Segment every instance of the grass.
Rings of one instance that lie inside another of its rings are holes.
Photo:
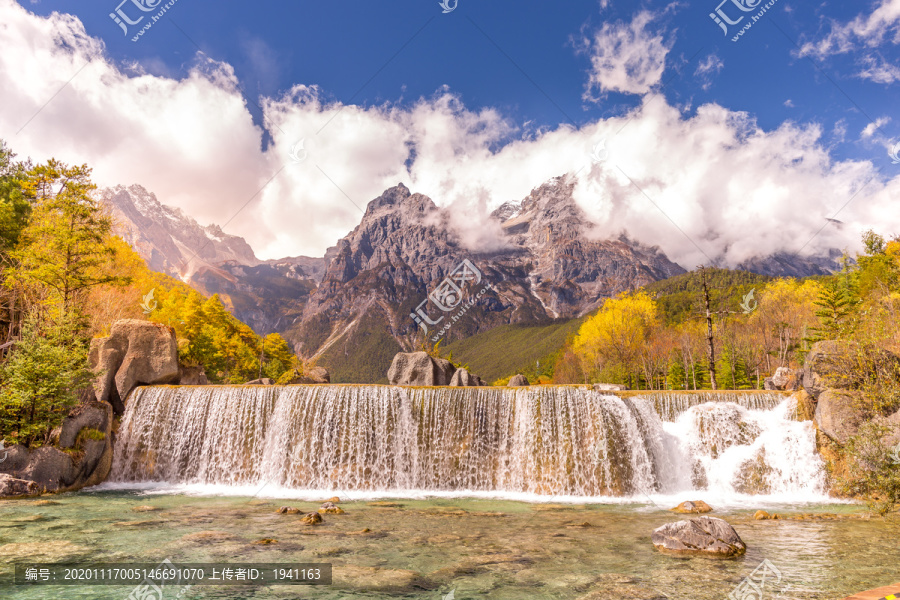
[[[490,382],[519,373],[534,373],[539,360],[541,364],[540,372],[549,372],[555,355],[564,345],[569,336],[576,333],[584,319],[574,319],[566,321],[559,321],[549,324],[525,324],[503,325],[461,340],[457,340],[441,348],[444,357],[452,352],[454,362],[469,366],[470,371],[484,380]]]

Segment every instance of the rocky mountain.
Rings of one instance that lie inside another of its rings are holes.
[[[685,271],[659,251],[622,238],[617,240],[591,241],[585,218],[572,198],[573,184],[560,177],[538,188],[519,204],[507,204],[490,216],[499,238],[490,251],[466,248],[448,210],[437,207],[432,200],[399,184],[370,202],[359,226],[339,242],[321,283],[306,304],[300,321],[284,333],[302,355],[322,358],[334,371],[337,362],[356,380],[376,374],[380,380],[395,351],[415,349],[425,341],[454,340],[506,324],[540,322],[583,315],[611,296]]]
[[[241,237],[225,234],[218,225],[202,226],[178,209],[162,204],[155,195],[138,185],[97,190],[98,199],[107,206],[115,222],[115,229],[147,262],[151,269],[182,280],[204,294],[219,294],[224,304],[241,320],[261,334],[279,331],[289,326],[301,313],[306,300],[322,279],[325,269],[325,258],[294,257],[271,261],[260,261],[248,243]]]
[[[102,190],[99,197],[110,207],[124,238],[157,270],[178,277],[205,294],[217,293],[232,312],[259,333],[281,332],[302,356],[318,359],[331,370],[334,382],[381,382],[395,352],[464,338],[502,325],[549,322],[583,316],[598,307],[608,297],[686,272],[657,249],[626,238],[602,239],[573,199],[574,183],[560,176],[533,190],[525,199],[505,203],[481,222],[461,224],[457,215],[400,184],[370,202],[359,225],[321,258],[299,257],[260,261],[243,238],[224,234],[215,224],[204,227],[178,210],[164,205],[139,185]],[[750,261],[742,267],[760,274],[806,276],[834,270],[835,255],[814,260],[775,254]],[[488,232],[489,244],[471,242],[471,229]]]

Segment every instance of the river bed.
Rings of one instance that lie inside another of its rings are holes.
[[[334,565],[334,583],[330,586],[236,588],[198,585],[182,592],[183,599],[381,599],[432,598],[518,600],[525,598],[569,600],[634,599],[723,600],[766,559],[778,574],[770,574],[762,598],[837,600],[858,591],[897,582],[900,519],[866,518],[860,506],[844,504],[765,505],[787,519],[754,521],[755,506],[722,508],[712,514],[731,522],[749,547],[746,556],[734,560],[684,559],[660,555],[649,542],[652,529],[680,517],[649,501],[606,504],[538,503],[494,499],[448,498],[357,500],[342,503],[344,515],[326,515],[323,526],[302,525],[299,516],[275,513],[281,504],[314,511],[320,502],[235,496],[205,496],[141,491],[103,490],[50,496],[39,500],[0,501],[0,597],[7,599],[126,599],[134,586],[32,587],[10,585],[13,563],[20,562],[217,562],[316,562]],[[813,520],[792,520],[801,513],[819,515]],[[165,598],[175,598],[179,590],[167,591]],[[266,538],[278,543],[254,544]]]

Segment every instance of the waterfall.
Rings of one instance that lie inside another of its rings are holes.
[[[412,388],[383,386],[251,386],[143,387],[132,393],[118,432],[110,481],[245,486],[271,482],[273,487],[302,490],[465,492],[523,493],[541,496],[643,496],[695,490],[737,494],[824,494],[824,475],[811,424],[790,421],[791,401],[776,394],[710,398],[700,394],[604,393],[580,386],[537,386],[518,388]]]

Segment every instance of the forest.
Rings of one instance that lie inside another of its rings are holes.
[[[869,230],[863,238],[864,251],[855,257],[845,256],[842,270],[831,275],[804,279],[763,277],[736,271],[705,268],[607,300],[596,313],[588,317],[555,358],[553,383],[609,382],[626,384],[633,389],[758,389],[778,367],[800,367],[812,344],[821,340],[844,340],[857,343],[864,349],[900,350],[898,315],[900,308],[900,237],[890,239]]]
[[[278,334],[261,337],[229,313],[218,296],[206,298],[178,280],[149,270],[145,262],[115,232],[117,226],[94,197],[89,166],[71,166],[52,159],[41,165],[16,160],[16,155],[0,140],[0,440],[32,446],[49,443],[52,431],[91,383],[88,354],[91,338],[106,336],[111,325],[119,319],[145,319],[166,324],[174,330],[178,343],[179,361],[186,366],[202,366],[212,383],[242,383],[262,376],[277,379],[300,365],[286,341]]]

